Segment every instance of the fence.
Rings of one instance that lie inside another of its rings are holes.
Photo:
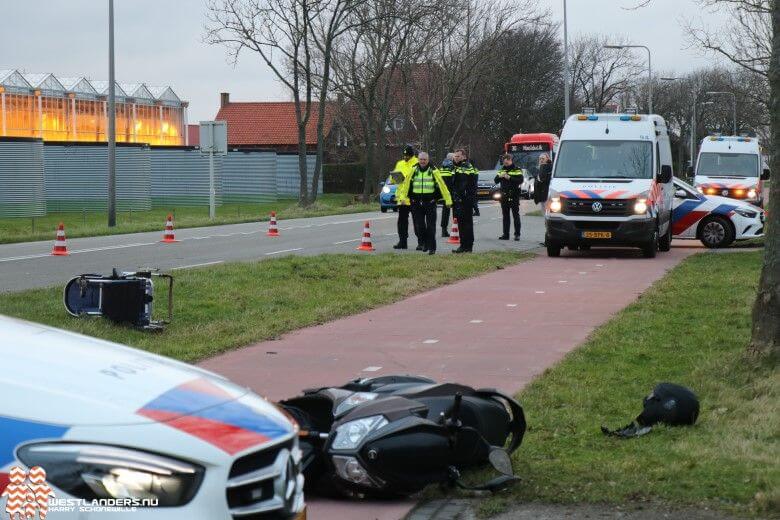
[[[0,138],[0,217],[27,217],[42,216],[46,214],[43,153],[43,144],[40,139],[24,138]]]
[[[300,190],[300,180],[298,156],[297,153],[277,153],[277,195],[280,197],[298,197]],[[307,182],[310,190],[316,157],[315,154],[307,154]],[[323,181],[321,176],[318,183],[318,193],[323,193]]]
[[[242,150],[238,151],[231,151],[224,157],[223,166],[223,201],[233,203],[258,203],[274,201],[277,197],[277,155],[274,151],[262,150]]]
[[[151,151],[151,176],[152,202],[155,207],[190,206],[209,206],[209,160],[207,155],[201,154],[198,149],[191,147],[153,147]],[[218,155],[214,157],[215,169],[215,199],[217,205],[221,205],[223,192],[222,185],[223,157]]]
[[[64,211],[107,210],[108,187],[107,144],[80,143],[58,144],[44,143],[43,152],[46,206],[48,212]],[[148,145],[118,144],[116,150],[116,205],[118,211],[146,211],[151,209],[150,162],[150,151]]]

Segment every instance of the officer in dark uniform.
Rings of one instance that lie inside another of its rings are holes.
[[[473,209],[477,199],[477,190],[478,170],[469,162],[467,152],[463,149],[459,149],[454,152],[453,163],[454,213],[458,220],[461,246],[452,253],[461,253],[472,252],[474,240],[473,221]]]
[[[448,153],[439,170],[439,172],[447,187],[449,192],[453,193],[453,171],[454,167],[453,162],[454,153]],[[450,235],[448,231],[450,216],[450,207],[444,203],[443,205],[441,219],[441,237],[449,237]]]
[[[498,170],[494,182],[500,185],[501,200],[500,200],[503,219],[503,232],[498,240],[508,240],[510,228],[510,212],[514,223],[514,241],[520,240],[521,222],[519,211],[520,193],[520,188],[524,179],[522,170],[515,166],[512,155],[508,153],[502,156],[502,168]]]

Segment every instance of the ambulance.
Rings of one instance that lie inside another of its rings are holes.
[[[592,247],[639,247],[645,257],[655,257],[657,252],[670,250],[672,235],[671,217],[674,195],[672,160],[668,127],[660,115],[624,114],[575,114],[568,119],[562,131],[559,150],[555,158],[548,198],[545,207],[545,242],[549,257],[559,256],[562,248],[585,249]]]
[[[699,192],[705,195],[715,195],[744,201],[763,207],[763,189],[762,182],[769,179],[769,170],[762,155],[760,146],[757,138],[741,136],[710,136],[701,141],[695,172],[694,185]]]

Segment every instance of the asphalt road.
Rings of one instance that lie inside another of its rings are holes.
[[[176,238],[181,241],[174,244],[160,243],[163,231],[75,239],[66,241],[71,256],[57,257],[49,255],[53,246],[54,230],[50,241],[0,245],[0,293],[63,284],[69,279],[83,273],[109,273],[114,267],[127,271],[155,268],[165,271],[219,264],[225,262],[254,260],[290,254],[354,253],[360,242],[365,219],[371,222],[372,240],[377,252],[390,252],[396,240],[396,213],[383,214],[378,212],[279,221],[280,237],[266,237],[268,222],[238,224],[176,230]],[[475,218],[476,251],[511,249],[529,250],[538,247],[543,235],[543,218],[523,216],[523,235],[520,242],[497,240],[500,230],[500,209],[496,203],[484,203],[481,217]],[[438,252],[447,255],[453,247],[440,238]],[[416,245],[413,236],[409,244]]]

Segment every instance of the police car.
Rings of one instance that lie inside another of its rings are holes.
[[[695,188],[675,177],[674,182],[675,191],[672,216],[672,231],[675,239],[699,239],[706,247],[713,248],[726,247],[736,240],[744,240],[763,237],[765,214],[762,209],[746,202],[720,196],[703,195]]]
[[[51,519],[119,518],[180,520],[188,519],[230,520],[241,518],[303,518],[305,514],[297,426],[279,409],[256,395],[215,374],[185,364],[120,345],[40,325],[0,316],[0,334],[3,338],[0,413],[0,509],[18,507],[47,508]],[[32,503],[25,498],[26,474],[32,481],[44,474],[49,501]]]

